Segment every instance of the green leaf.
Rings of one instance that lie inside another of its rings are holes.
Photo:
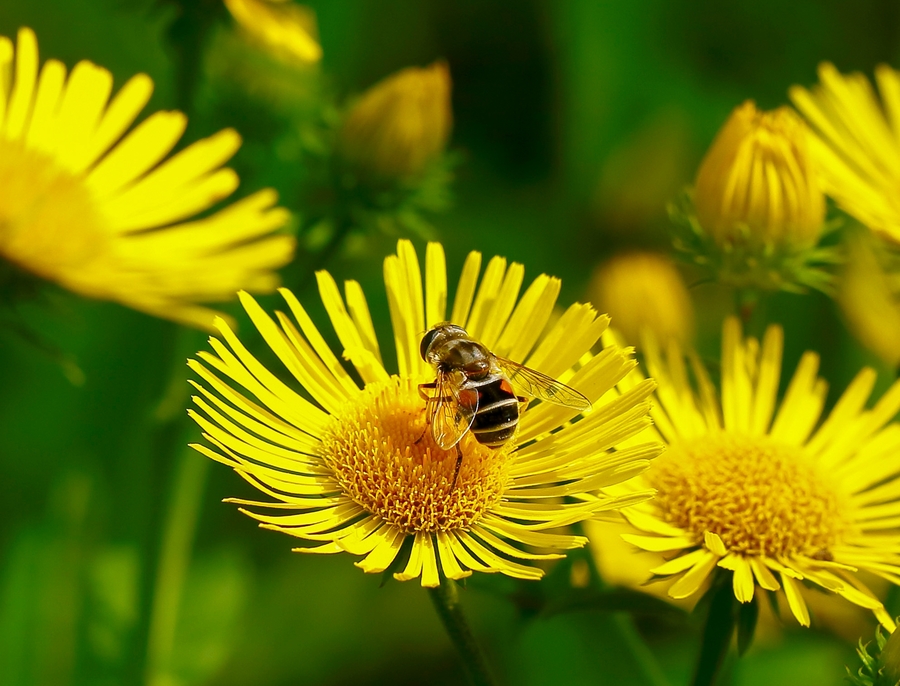
[[[730,647],[738,614],[735,607],[736,601],[731,584],[724,580],[725,576],[720,574],[711,587],[707,594],[710,598],[709,609],[703,631],[701,648],[692,684],[696,686],[712,686],[720,672]]]

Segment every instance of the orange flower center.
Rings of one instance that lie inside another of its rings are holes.
[[[799,447],[782,444],[765,437],[719,433],[676,444],[654,462],[648,473],[652,485],[658,489],[656,502],[669,522],[701,537],[708,531],[719,535],[729,550],[743,554],[772,556],[802,554],[828,557],[829,548],[839,541],[847,527],[839,497],[835,490],[807,460]]]
[[[426,426],[425,404],[412,380],[393,377],[385,383],[370,384],[341,412],[334,415],[323,435],[321,453],[343,491],[366,510],[409,533],[443,531],[468,528],[501,499],[507,482],[507,471],[514,440],[497,450],[483,447],[468,433],[459,443],[462,459],[455,485],[453,480],[457,462],[457,449],[445,451],[436,444]]]

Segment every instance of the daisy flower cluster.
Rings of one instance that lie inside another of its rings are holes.
[[[228,165],[243,143],[234,128],[183,143],[189,118],[181,111],[146,111],[154,80],[140,73],[117,85],[110,70],[88,61],[41,60],[36,32],[22,27],[14,40],[0,36],[0,303],[16,305],[16,283],[59,288],[212,334],[207,345],[188,360],[193,464],[220,463],[237,473],[229,503],[302,554],[344,556],[364,572],[426,587],[477,684],[491,682],[459,609],[456,581],[492,573],[517,590],[561,569],[574,585],[608,601],[610,569],[628,567],[627,582],[708,613],[695,684],[713,684],[736,633],[741,651],[752,635],[762,597],[806,627],[817,624],[815,605],[822,594],[863,609],[877,629],[877,656],[862,645],[861,684],[899,673],[889,589],[900,583],[900,381],[878,385],[876,369],[855,364],[850,383],[829,387],[825,345],[792,358],[791,323],[771,316],[772,293],[834,299],[849,330],[886,373],[900,365],[900,73],[882,64],[873,79],[820,64],[817,85],[790,87],[786,104],[764,112],[751,99],[737,105],[714,138],[691,183],[670,206],[672,254],[640,244],[596,266],[585,290],[589,301],[561,305],[562,281],[546,273],[527,278],[524,264],[474,250],[458,258],[440,242],[400,238],[383,263],[383,289],[340,278],[342,249],[365,253],[373,235],[435,235],[424,215],[447,208],[454,158],[448,149],[454,126],[452,69],[446,60],[400,69],[353,97],[330,93],[314,11],[285,0],[224,0],[202,29],[238,32],[242,40],[218,44],[252,81],[257,68],[242,50],[253,49],[279,64],[277,78],[257,83],[257,93],[277,91],[298,120],[251,150],[298,162],[290,212],[273,189],[251,186],[235,198],[241,180]],[[160,617],[148,619],[148,683],[181,683],[165,672],[181,588],[168,597],[161,581]],[[182,534],[164,540],[159,578],[187,567],[199,498]],[[436,326],[456,332],[441,354],[428,354]],[[693,286],[712,283],[717,293],[706,300]],[[584,546],[589,552],[564,562],[568,553]]]

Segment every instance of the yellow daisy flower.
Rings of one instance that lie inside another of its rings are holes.
[[[795,85],[788,91],[794,104],[805,116],[817,134],[811,137],[811,150],[818,163],[824,191],[836,200],[840,207],[872,230],[896,242],[900,242],[900,74],[886,65],[881,65],[874,71],[881,95],[880,102],[868,79],[860,73],[841,75],[832,64],[826,62],[819,65],[820,84],[811,90]]]
[[[308,7],[294,4],[291,0],[224,0],[225,5],[246,36],[283,61],[296,64],[310,64],[319,62],[322,57],[322,49],[318,40],[315,11]]]
[[[635,488],[657,488],[657,497],[622,513],[638,533],[624,534],[625,539],[643,550],[666,553],[669,559],[650,572],[674,580],[667,593],[673,598],[689,598],[701,590],[717,569],[731,570],[734,595],[743,604],[753,599],[756,588],[783,592],[796,619],[809,626],[809,611],[801,593],[802,584],[824,589],[872,611],[887,628],[894,629],[891,618],[857,573],[864,571],[900,584],[900,425],[888,423],[900,409],[900,381],[868,411],[865,406],[875,382],[875,371],[865,368],[849,386],[825,421],[819,423],[828,390],[825,381],[817,376],[818,356],[808,351],[802,358],[779,408],[777,403],[783,340],[781,327],[770,326],[760,344],[755,338],[743,339],[738,321],[732,317],[724,324],[721,403],[707,373],[694,355],[688,359],[699,390],[688,383],[688,367],[678,346],[672,343],[665,358],[653,344],[647,347],[647,369],[659,384],[652,414],[658,436],[669,448],[636,483]],[[618,387],[627,391],[644,378],[635,372]]]
[[[648,398],[655,384],[647,379],[608,403],[599,400],[636,365],[626,349],[610,345],[574,372],[579,360],[597,341],[609,321],[587,304],[573,304],[553,327],[545,330],[560,288],[559,280],[542,274],[518,297],[525,269],[498,256],[490,260],[479,283],[481,253],[472,252],[465,262],[449,317],[496,353],[565,381],[595,403],[586,414],[543,402],[524,411],[515,437],[496,451],[479,444],[467,433],[460,443],[463,460],[454,486],[457,452],[441,450],[426,429],[425,405],[416,386],[434,380],[435,372],[420,356],[420,339],[429,326],[447,319],[448,292],[444,254],[440,243],[427,245],[424,286],[419,261],[410,241],[399,241],[397,254],[385,259],[384,272],[399,373],[387,372],[363,292],[356,281],[346,282],[344,296],[328,272],[317,273],[320,295],[353,373],[345,369],[292,292],[281,290],[293,318],[279,311],[275,321],[248,295],[240,295],[245,308],[267,343],[303,389],[302,394],[251,355],[224,321],[216,322],[222,337],[210,341],[215,354],[202,352],[188,364],[198,374],[195,419],[214,448],[194,444],[197,451],[232,468],[273,500],[266,502],[229,499],[241,505],[274,509],[282,515],[245,511],[268,528],[319,544],[296,551],[364,555],[355,565],[370,573],[393,569],[398,580],[421,578],[422,586],[439,586],[441,576],[456,580],[474,572],[497,572],[524,579],[539,579],[544,572],[530,563],[562,557],[557,551],[583,546],[587,539],[556,529],[645,500],[651,492],[638,490],[612,497],[602,490],[642,472],[662,448],[657,444],[642,444],[615,451],[610,449],[649,425]]]
[[[19,31],[16,49],[7,37],[0,37],[0,256],[21,269],[61,285],[81,295],[115,301],[150,314],[209,329],[216,313],[196,303],[233,299],[235,290],[272,291],[279,282],[273,271],[290,260],[295,245],[289,236],[269,236],[289,219],[286,210],[273,207],[278,197],[268,188],[201,219],[192,218],[235,191],[239,179],[231,169],[221,167],[240,147],[240,136],[231,129],[191,145],[164,161],[183,133],[187,120],[181,112],[157,112],[126,132],[149,99],[154,84],[142,73],[129,80],[110,101],[113,80],[110,72],[87,61],[78,62],[68,77],[64,64],[51,58],[39,69],[36,35],[25,27]]]

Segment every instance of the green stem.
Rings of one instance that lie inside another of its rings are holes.
[[[644,681],[652,686],[670,686],[668,679],[659,664],[654,654],[647,645],[634,625],[633,617],[623,613],[613,613],[612,624],[618,632],[638,668],[644,677]]]
[[[692,683],[693,686],[711,686],[715,684],[730,648],[736,625],[737,615],[735,608],[736,601],[732,587],[723,574],[719,576],[710,592],[712,596],[708,614],[703,630],[702,643]]]
[[[193,110],[197,87],[202,71],[204,47],[219,16],[223,11],[221,3],[214,0],[181,0],[175,4],[178,6],[178,15],[169,27],[168,36],[177,60],[175,78],[176,105],[188,116]]]
[[[171,661],[180,606],[186,578],[188,573],[196,526],[210,462],[186,447],[180,456],[169,504],[165,519],[161,553],[159,558],[150,613],[146,665],[146,685],[151,686],[171,683]]]
[[[492,686],[494,681],[490,674],[485,658],[477,644],[465,618],[459,598],[457,585],[453,580],[443,579],[439,587],[429,589],[431,598],[449,636],[462,658],[470,682],[475,686]]]
[[[156,558],[148,561],[149,570],[153,575],[147,610],[146,649],[142,671],[147,685],[165,683],[170,674],[171,659],[184,585],[189,569],[192,549],[208,471],[208,461],[186,446],[187,438],[196,430],[183,412],[190,396],[184,360],[197,350],[204,334],[190,329],[179,328],[176,333],[172,353],[172,365],[160,400],[154,409],[151,419],[156,428],[158,458],[171,457],[168,498],[154,520],[162,534]]]

